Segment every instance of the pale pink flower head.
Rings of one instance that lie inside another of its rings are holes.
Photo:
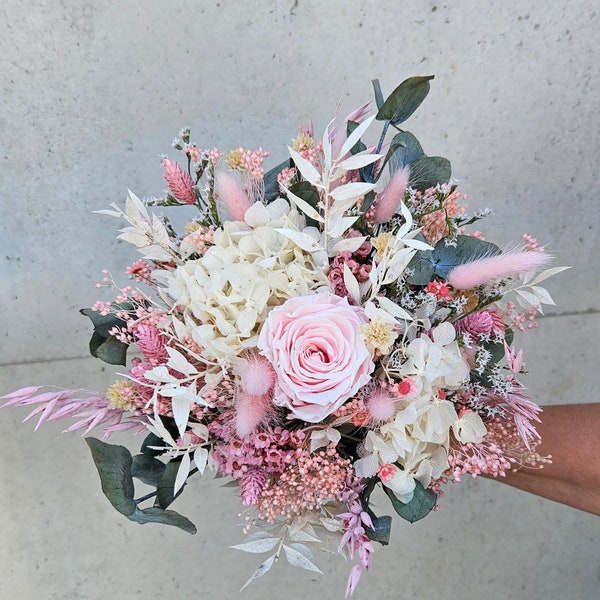
[[[361,307],[351,306],[346,299],[330,294],[315,294],[292,298],[270,312],[259,336],[258,349],[271,363],[277,376],[274,392],[274,403],[290,410],[294,416],[308,422],[319,422],[335,411],[360,388],[367,383],[374,368],[372,357],[360,335],[360,327],[368,321]]]
[[[483,335],[487,336],[495,334],[504,335],[504,326],[498,314],[494,312],[485,310],[473,313],[455,322],[456,331],[465,332],[477,339]]]

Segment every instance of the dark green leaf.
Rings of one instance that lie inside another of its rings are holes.
[[[392,153],[389,159],[389,166],[390,174],[394,172],[424,156],[423,149],[415,136],[408,131],[404,131],[395,135],[390,144],[390,150]]]
[[[449,181],[451,176],[451,163],[446,158],[440,157],[435,157],[423,156],[415,160],[410,163],[410,174],[409,185],[420,191],[424,190]]]
[[[181,494],[185,485],[180,489],[176,496],[173,494],[175,482],[180,463],[179,462],[171,461],[165,465],[165,468],[162,476],[157,486],[157,492],[155,506],[160,508],[165,509]]]
[[[94,326],[94,330],[89,345],[90,354],[94,357],[98,358],[109,364],[125,365],[128,345],[118,340],[110,335],[110,330],[114,327],[121,327],[125,325],[125,321],[112,314],[102,315],[97,311],[90,309],[81,309],[80,313],[90,318]],[[129,311],[133,309],[132,304],[127,303],[123,304],[112,304],[113,309]]]
[[[101,480],[102,491],[117,511],[127,516],[132,515],[136,509],[136,505],[133,499],[134,493],[134,487],[131,474],[132,456],[128,449],[122,446],[109,444],[89,436],[86,441],[90,449]]]
[[[419,481],[415,480],[416,485],[412,500],[408,503],[402,503],[397,497],[392,490],[385,486],[383,486],[384,491],[390,499],[393,507],[399,516],[412,523],[425,517],[435,506],[437,499],[436,493],[429,489],[425,489]]]
[[[407,282],[413,285],[421,286],[425,286],[435,278],[435,268],[433,258],[433,252],[420,250],[415,253],[407,267],[413,271],[411,276],[407,278]]]
[[[377,517],[369,510],[368,512],[371,517],[373,528],[365,527],[365,531],[367,535],[372,541],[376,541],[384,545],[388,545],[390,537],[391,531],[392,517],[386,516]]]
[[[128,345],[111,336],[107,338],[103,343],[96,347],[95,353],[91,352],[92,356],[96,357],[109,364],[118,365],[126,365],[126,356]]]
[[[162,448],[165,446],[165,442],[160,437],[155,434],[151,432],[146,437],[143,442],[140,450],[143,454],[151,456],[160,456],[164,451],[151,448],[156,447]]]
[[[265,194],[264,196],[267,203],[271,202],[280,196],[279,184],[277,177],[282,170],[291,166],[291,162],[289,158],[268,171],[263,177]]]
[[[191,534],[195,534],[197,530],[195,526],[190,520],[176,512],[171,510],[166,510],[156,507],[150,507],[145,509],[136,508],[135,512],[129,516],[130,520],[143,524],[153,522],[177,527]]]
[[[435,77],[433,75],[422,77],[411,77],[400,84],[389,96],[379,110],[376,116],[376,120],[388,120],[394,125],[398,125],[406,120],[412,115],[428,94],[430,87],[429,81]]]
[[[146,484],[156,487],[158,486],[165,469],[165,463],[153,457],[146,454],[139,454],[134,456],[132,462],[131,475]]]
[[[372,82],[373,87],[374,91],[375,99],[378,110],[383,106],[384,102],[384,100],[379,81],[378,79],[374,79]]]

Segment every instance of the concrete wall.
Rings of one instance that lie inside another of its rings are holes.
[[[408,124],[428,153],[449,157],[473,208],[492,206],[497,215],[483,224],[489,239],[515,245],[524,231],[538,236],[561,263],[575,267],[547,285],[558,303],[538,329],[522,337],[531,373],[526,382],[541,404],[598,400],[594,371],[600,335],[598,266],[599,247],[599,46],[600,10],[587,0],[478,2],[262,0],[176,1],[5,0],[0,8],[0,394],[32,383],[103,389],[113,379],[110,367],[87,357],[88,323],[76,310],[102,297],[94,287],[104,267],[119,277],[134,255],[128,246],[115,242],[117,222],[92,212],[124,199],[127,188],[147,196],[163,191],[159,159],[181,126],[190,125],[200,146],[261,146],[272,152],[272,165],[282,159],[297,122],[312,118],[318,131],[328,123],[339,100],[342,114],[371,98],[370,80],[378,77],[387,92],[407,76],[435,74],[431,94]],[[197,537],[151,525],[140,527],[121,518],[103,498],[85,443],[75,435],[58,436],[59,427],[49,425],[33,435],[33,424],[20,425],[25,409],[0,412],[0,532],[0,598],[123,599],[146,597],[215,598],[342,597],[348,568],[339,557],[321,558],[324,578],[281,565],[239,597],[237,590],[260,560],[227,548],[243,536],[235,521],[239,506],[233,494],[207,481],[191,483],[178,508],[200,526]],[[417,525],[395,522],[392,545],[377,552],[372,575],[362,582],[356,598],[596,599],[600,578],[600,519],[485,480],[449,487],[439,512]]]

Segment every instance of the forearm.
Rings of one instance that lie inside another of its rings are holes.
[[[600,516],[600,403],[552,406],[547,406],[541,415],[542,423],[537,427],[543,441],[537,449],[541,456],[552,455],[552,463],[544,465],[541,469],[522,468],[518,470],[508,472],[506,478],[497,479],[520,489]]]

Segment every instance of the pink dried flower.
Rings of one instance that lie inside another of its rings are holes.
[[[449,272],[447,279],[451,286],[459,290],[467,289],[482,285],[537,269],[546,264],[552,258],[546,254],[538,252],[511,252],[500,255],[484,258],[457,266]]]
[[[240,484],[240,490],[242,502],[245,506],[255,505],[268,479],[268,474],[262,468],[252,467],[243,475]]]
[[[153,365],[161,364],[167,361],[169,356],[165,348],[165,340],[158,330],[152,325],[140,324],[135,327],[135,333],[137,344],[147,361]]]
[[[150,265],[146,261],[142,259],[138,259],[126,268],[126,273],[132,277],[135,281],[145,283],[151,283],[151,269]]]
[[[193,181],[189,174],[182,169],[178,163],[165,158],[162,164],[164,177],[173,196],[180,202],[188,204],[196,204],[196,196],[193,187]]]
[[[437,281],[430,281],[426,287],[426,291],[435,295],[435,296],[444,300],[451,300],[449,289],[447,285],[441,282]]]

